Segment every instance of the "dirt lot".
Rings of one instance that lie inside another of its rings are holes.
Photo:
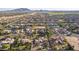
[[[79,50],[79,41],[78,37],[69,36],[65,36],[65,39],[67,39],[67,41],[74,49],[75,50]]]

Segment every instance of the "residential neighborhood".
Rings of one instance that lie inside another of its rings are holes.
[[[3,51],[74,51],[79,50],[79,15],[77,14],[75,14],[71,12],[67,14],[67,11],[62,12],[62,11],[57,12],[55,11],[48,11],[42,12],[38,10],[39,11],[32,11],[20,13],[16,12],[16,13],[9,12],[7,15],[7,13],[3,15],[0,14],[1,15],[0,18],[0,50]]]

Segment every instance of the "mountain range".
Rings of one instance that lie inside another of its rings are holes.
[[[16,9],[3,11],[0,11],[0,15],[2,13],[21,13],[34,12],[40,12],[44,13],[51,12],[62,12],[68,14],[79,14],[79,13],[78,9],[76,12],[76,10],[72,11],[71,9],[71,11],[67,11],[57,10],[33,10],[26,8],[18,8]]]
[[[31,10],[27,8],[19,8],[11,10],[0,11],[0,13],[19,13],[30,12]]]

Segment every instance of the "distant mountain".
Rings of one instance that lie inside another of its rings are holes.
[[[0,11],[0,13],[21,13],[30,12],[31,10],[27,8],[19,8],[17,9],[10,10],[4,11]]]
[[[32,11],[30,9],[26,8],[18,8],[20,9],[9,10],[12,12],[27,12]]]

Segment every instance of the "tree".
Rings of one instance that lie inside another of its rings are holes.
[[[2,47],[3,50],[9,50],[10,48],[10,44],[3,44]]]

